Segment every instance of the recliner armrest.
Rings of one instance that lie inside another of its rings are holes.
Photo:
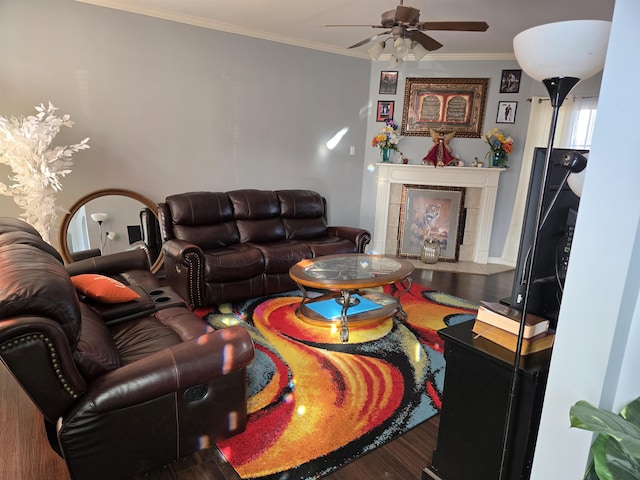
[[[347,239],[353,242],[357,247],[358,253],[364,253],[366,245],[371,241],[371,235],[367,230],[355,227],[339,226],[328,226],[327,231],[328,235]]]
[[[220,376],[247,367],[254,357],[254,345],[248,333],[243,327],[236,326],[209,333],[155,353],[135,362],[103,375],[91,384],[85,396],[85,405],[91,404],[98,414],[140,404],[167,394],[180,391],[189,387],[207,383]]]
[[[70,276],[90,273],[106,275],[117,275],[130,270],[150,270],[147,253],[141,249],[135,249],[101,256],[88,258],[71,263],[65,266],[66,269]]]
[[[188,254],[195,254],[202,258],[204,257],[202,249],[198,246],[192,243],[177,239],[166,240],[162,247],[166,258],[171,258],[178,262],[185,264],[189,263],[185,259]]]
[[[205,301],[204,297],[206,294],[204,275],[204,267],[205,263],[204,254],[201,248],[194,244],[182,240],[174,239],[164,241],[163,248],[162,246],[165,259],[165,271],[166,279],[176,292],[183,298],[187,300],[192,307],[196,307],[204,305]]]

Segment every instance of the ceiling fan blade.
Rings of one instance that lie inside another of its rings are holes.
[[[473,31],[484,32],[490,27],[485,21],[444,21],[442,22],[420,22],[415,26],[420,30],[458,31]]]
[[[414,25],[419,19],[420,10],[413,7],[408,6],[398,5],[395,11],[394,18],[396,22]]]
[[[373,41],[377,39],[381,36],[386,35],[391,33],[391,31],[386,31],[388,32],[383,32],[372,37],[363,40],[355,44],[348,47],[348,49],[356,48],[366,44]]]
[[[419,31],[412,30],[407,33],[406,37],[413,41],[415,41],[422,45],[425,49],[429,51],[434,51],[444,46],[442,44],[431,37]]]
[[[329,24],[327,25],[320,25],[323,27],[360,27],[381,28],[388,28],[381,25],[374,25],[354,24],[351,25],[347,24]]]

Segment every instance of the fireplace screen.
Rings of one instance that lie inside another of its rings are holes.
[[[457,262],[462,237],[464,218],[463,212],[465,188],[461,187],[446,187],[415,185],[403,185],[400,212],[397,255],[401,257],[412,258],[419,258],[422,241],[427,238],[438,240],[441,246],[440,261]]]

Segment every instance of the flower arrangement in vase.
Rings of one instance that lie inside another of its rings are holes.
[[[390,155],[391,151],[397,152],[402,156],[402,152],[398,149],[398,144],[402,137],[399,132],[399,126],[391,119],[385,119],[385,125],[377,135],[372,138],[372,146],[380,149],[382,162],[390,162]]]
[[[488,144],[490,148],[490,152],[487,152],[486,157],[490,165],[496,167],[505,167],[508,160],[508,156],[513,150],[513,145],[514,141],[512,137],[506,135],[497,128],[493,128],[485,134],[484,139]]]
[[[49,102],[48,106],[41,104],[35,107],[37,115],[17,118],[13,116],[9,118],[0,117],[0,164],[5,164],[11,168],[13,174],[9,176],[10,184],[0,183],[0,195],[12,196],[15,202],[23,211],[20,216],[39,231],[45,241],[50,242],[50,232],[57,219],[57,213],[60,209],[55,204],[55,192],[61,190],[60,178],[70,173],[72,164],[71,157],[75,152],[89,148],[89,137],[74,145],[51,147],[52,141],[63,126],[72,127],[73,123],[68,114],[61,117],[55,115],[57,108]]]

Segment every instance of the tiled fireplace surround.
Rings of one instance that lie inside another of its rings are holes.
[[[425,185],[443,187],[465,187],[466,222],[459,254],[459,261],[487,264],[491,231],[493,220],[499,177],[504,168],[444,167],[435,168],[431,166],[377,163],[378,172],[375,225],[371,250],[375,252],[382,252],[388,255],[396,255],[402,191],[402,185]]]

